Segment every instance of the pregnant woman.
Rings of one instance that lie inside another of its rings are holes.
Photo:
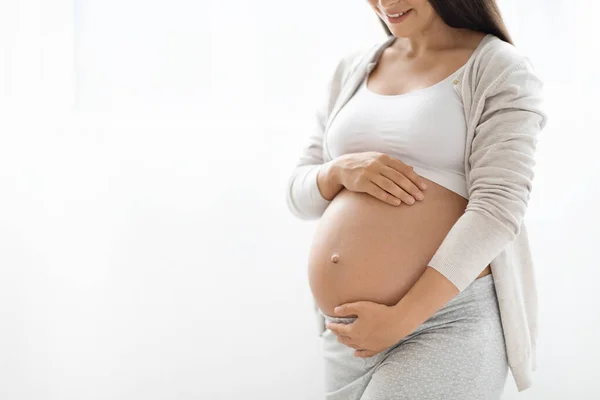
[[[527,234],[523,221],[531,191],[537,139],[547,120],[541,108],[541,84],[528,59],[515,49],[494,0],[369,0],[372,9],[382,21],[389,37],[343,58],[330,79],[327,97],[317,113],[317,124],[288,182],[287,205],[299,219],[319,219],[308,260],[308,278],[324,341],[326,399],[346,400],[423,399],[498,399],[502,394],[509,367],[519,392],[532,386],[532,371],[536,370],[537,293]]]

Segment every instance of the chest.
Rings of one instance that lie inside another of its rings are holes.
[[[366,79],[361,83],[353,96],[336,115],[325,137],[325,147],[333,158],[350,153],[368,151],[376,151],[397,157],[406,163],[459,172],[464,170],[464,164],[467,130],[463,105],[451,82],[454,76],[450,76],[437,84],[402,95],[383,95],[373,92],[367,85]]]
[[[376,93],[384,95],[396,95],[405,94],[427,88],[445,80],[451,75],[461,70],[468,58],[468,53],[460,50],[438,54],[413,60],[395,54],[392,50],[388,49],[384,52],[372,71],[367,76],[367,84],[370,90]]]

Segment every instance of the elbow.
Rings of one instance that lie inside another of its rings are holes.
[[[524,214],[521,210],[523,206],[517,207],[508,207],[504,206],[500,207],[498,204],[491,202],[487,202],[484,204],[469,204],[466,211],[474,212],[485,217],[489,221],[490,227],[495,226],[498,233],[503,232],[501,235],[511,241],[515,240],[520,234],[522,229],[524,218]]]
[[[473,190],[471,191],[469,201],[466,210],[475,212],[486,217],[491,225],[495,225],[498,233],[503,232],[502,235],[512,240],[516,239],[520,235],[523,225],[524,218],[528,207],[531,189],[531,177],[525,180],[520,176],[510,176],[510,179],[488,179],[484,181],[480,179],[472,185]]]

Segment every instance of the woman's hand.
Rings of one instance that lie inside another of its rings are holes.
[[[411,333],[408,324],[403,323],[402,317],[396,307],[368,301],[358,301],[360,302],[349,303],[336,307],[334,316],[347,316],[354,315],[359,318],[349,324],[327,322],[326,326],[338,337],[338,341],[349,347],[356,349],[354,355],[358,357],[370,357],[392,346],[406,336]]]
[[[338,176],[339,183],[350,191],[367,193],[380,200],[392,205],[399,205],[403,202],[410,205],[416,200],[423,200],[424,196],[420,189],[426,189],[425,179],[415,173],[412,167],[395,158],[383,153],[373,151],[348,154],[336,158],[336,172]]]

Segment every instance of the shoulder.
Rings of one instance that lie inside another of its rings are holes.
[[[541,85],[541,81],[536,74],[534,67],[529,58],[513,45],[504,41],[493,35],[487,35],[482,44],[474,61],[474,67],[477,71],[478,78],[478,85],[488,91],[501,86],[507,83],[507,81],[526,84],[532,80]]]
[[[534,121],[540,129],[545,126],[547,117],[543,105],[543,82],[537,74],[529,58],[523,54],[511,44],[507,43],[496,37],[491,35],[486,38],[487,42],[480,49],[477,59],[477,83],[474,93],[474,101],[483,104],[483,116],[493,114],[497,111],[511,111],[510,115],[504,115],[504,121],[510,121],[518,123],[524,126]]]

